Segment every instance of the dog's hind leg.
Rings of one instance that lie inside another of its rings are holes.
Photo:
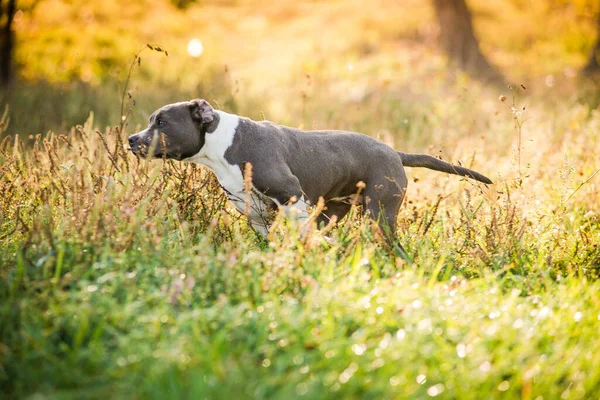
[[[378,176],[368,182],[364,193],[364,199],[363,212],[369,214],[371,218],[375,220],[384,233],[389,243],[394,243],[396,236],[396,220],[407,186],[407,180],[403,170],[401,170],[394,176]]]
[[[333,217],[335,217],[337,222],[344,218],[351,208],[351,204],[343,202],[331,201],[325,204],[326,209],[321,212],[317,219],[317,222],[319,226],[323,225],[324,226],[328,225]]]
[[[376,221],[381,233],[386,240],[390,251],[395,245],[400,249],[400,255],[407,260],[408,254],[398,239],[396,232],[396,226],[397,216],[402,200],[401,196],[392,199],[380,198],[376,196],[365,194],[366,203],[363,207],[363,211]]]
[[[389,241],[395,240],[396,236],[396,219],[400,204],[401,203],[387,202],[380,198],[373,196],[365,195],[365,204],[363,207],[363,212],[375,221],[384,234]]]

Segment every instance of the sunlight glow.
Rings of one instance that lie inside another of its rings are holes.
[[[204,49],[202,42],[199,39],[195,38],[190,40],[187,46],[187,51],[190,56],[194,57],[198,57],[203,53]]]

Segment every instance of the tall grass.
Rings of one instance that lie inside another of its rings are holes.
[[[30,137],[7,135],[0,146],[0,387],[7,396],[20,398],[36,394],[52,397],[191,397],[422,398],[438,396],[445,398],[595,398],[600,392],[598,352],[600,240],[598,184],[590,178],[598,163],[599,114],[574,101],[561,103],[560,113],[537,98],[516,97],[514,107],[529,103],[521,131],[514,131],[512,110],[494,99],[474,105],[477,98],[497,98],[497,94],[475,88],[460,97],[442,94],[419,104],[401,103],[394,93],[383,91],[366,98],[360,105],[320,98],[289,100],[293,108],[305,110],[304,120],[287,121],[296,125],[324,125],[367,132],[403,150],[431,152],[489,174],[496,183],[488,189],[462,179],[419,170],[409,171],[412,181],[398,223],[401,241],[409,254],[409,263],[377,241],[370,221],[353,216],[329,233],[337,243],[331,246],[316,234],[309,240],[299,238],[295,225],[281,223],[267,242],[258,237],[227,201],[213,175],[201,167],[160,160],[151,162],[131,156],[121,143],[132,127],[97,129],[93,117],[77,127]],[[235,105],[241,113],[258,118],[254,99],[237,98]]]

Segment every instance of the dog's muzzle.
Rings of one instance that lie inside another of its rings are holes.
[[[135,155],[139,154],[140,152],[141,147],[140,146],[141,142],[139,134],[133,134],[135,135],[131,135],[128,139],[128,141],[130,148],[131,152]]]

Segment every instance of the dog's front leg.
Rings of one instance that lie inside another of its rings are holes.
[[[298,179],[291,171],[286,163],[282,161],[267,164],[258,162],[253,165],[252,181],[255,188],[265,196],[269,197],[278,207],[283,213],[286,218],[297,222],[301,238],[305,237],[310,227],[309,220],[308,206],[310,205],[309,200],[305,197]]]
[[[285,205],[281,205],[280,208],[286,218],[296,221],[301,229],[301,237],[305,236],[307,228],[304,223],[309,219],[309,214],[307,208],[309,204],[302,198],[292,203],[293,198]],[[250,215],[250,223],[255,231],[257,231],[262,237],[266,239],[268,235],[272,221],[269,218],[267,212],[257,212]]]
[[[299,237],[303,242],[309,235],[309,232],[313,225],[309,219],[310,217],[308,210],[310,204],[303,195],[298,199],[295,195],[290,199],[287,204],[281,207],[287,218],[294,221],[297,225]]]
[[[285,213],[287,217],[295,220],[301,223],[305,222],[309,217],[308,208],[309,204],[302,195],[298,200],[294,195],[286,205],[281,206]]]
[[[269,231],[267,224],[262,221],[257,221],[251,220],[250,222],[254,230],[260,234],[264,239],[267,239]]]

